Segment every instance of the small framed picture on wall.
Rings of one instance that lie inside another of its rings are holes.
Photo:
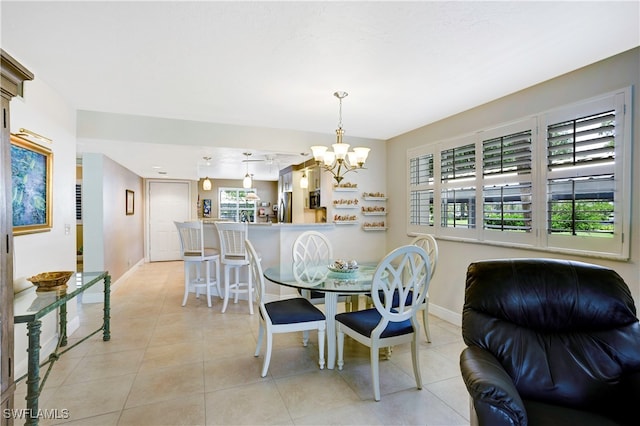
[[[134,213],[134,191],[130,190],[126,190],[126,215],[133,215]]]
[[[203,217],[210,218],[211,216],[212,199],[204,199],[203,202]]]

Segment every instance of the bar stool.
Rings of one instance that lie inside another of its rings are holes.
[[[225,286],[222,313],[226,311],[230,297],[234,295],[234,303],[238,303],[238,296],[241,294],[246,294],[249,305],[250,314],[253,314],[253,302],[254,292],[251,274],[247,272],[247,277],[246,282],[240,282],[240,273],[242,268],[246,266],[248,272],[250,263],[245,244],[248,232],[248,226],[246,222],[215,222],[214,224],[218,232],[220,244],[220,261],[224,269],[224,280]],[[230,271],[234,269],[234,282],[230,282]]]
[[[219,280],[220,274],[220,253],[218,249],[204,247],[203,228],[203,224],[200,220],[191,222],[174,222],[177,228],[180,239],[182,258],[184,260],[185,280],[185,288],[182,306],[185,306],[187,301],[190,290],[193,286],[195,290],[197,299],[199,297],[201,289],[205,289],[207,297],[207,304],[211,308],[211,287],[216,285],[218,295],[221,295]],[[196,270],[196,278],[191,278],[190,272],[193,265]],[[211,275],[211,265],[215,266],[215,280]],[[205,267],[205,274],[204,280],[201,276],[201,266]]]

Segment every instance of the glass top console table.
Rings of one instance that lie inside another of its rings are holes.
[[[88,339],[102,330],[104,341],[110,341],[110,291],[111,277],[107,271],[99,272],[79,272],[72,276],[68,282],[66,292],[37,292],[35,286],[16,294],[14,298],[14,323],[26,323],[28,335],[28,371],[26,375],[18,378],[16,382],[26,378],[27,392],[26,398],[25,425],[37,425],[41,416],[38,405],[38,399],[53,365],[61,355]],[[102,326],[67,348],[67,302],[77,297],[89,288],[101,282],[104,282],[104,313]],[[56,348],[46,361],[40,364],[40,348],[41,318],[58,308],[59,332],[59,338]],[[40,380],[40,367],[49,364],[43,380]]]

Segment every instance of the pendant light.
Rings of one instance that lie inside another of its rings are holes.
[[[207,177],[203,180],[202,187],[204,191],[210,191],[212,188],[212,184],[211,180]]]
[[[202,189],[205,191],[210,191],[212,188],[212,183],[210,179],[206,176],[202,183]],[[205,164],[206,166],[210,166],[211,165],[210,161],[212,157],[208,156],[206,156],[202,158],[205,160]]]
[[[246,174],[243,180],[243,188],[247,189],[252,187],[252,178],[250,174],[248,169],[249,157],[252,153],[246,152],[243,154],[247,157],[245,161],[246,163]]]
[[[309,184],[307,175],[306,174],[306,159],[305,157],[303,172],[302,176],[300,180],[300,188],[305,189],[307,189]],[[304,155],[305,155],[305,153],[301,154]]]

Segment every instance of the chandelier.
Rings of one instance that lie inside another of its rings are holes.
[[[336,131],[337,138],[336,143],[332,145],[333,151],[330,151],[328,147],[324,146],[312,146],[313,157],[317,164],[325,170],[331,173],[338,184],[342,181],[345,174],[359,169],[363,169],[370,149],[363,147],[354,147],[353,151],[349,151],[350,145],[342,142],[344,131],[342,127],[342,99],[349,95],[342,91],[334,92],[334,96],[339,99],[339,118],[338,127]]]

